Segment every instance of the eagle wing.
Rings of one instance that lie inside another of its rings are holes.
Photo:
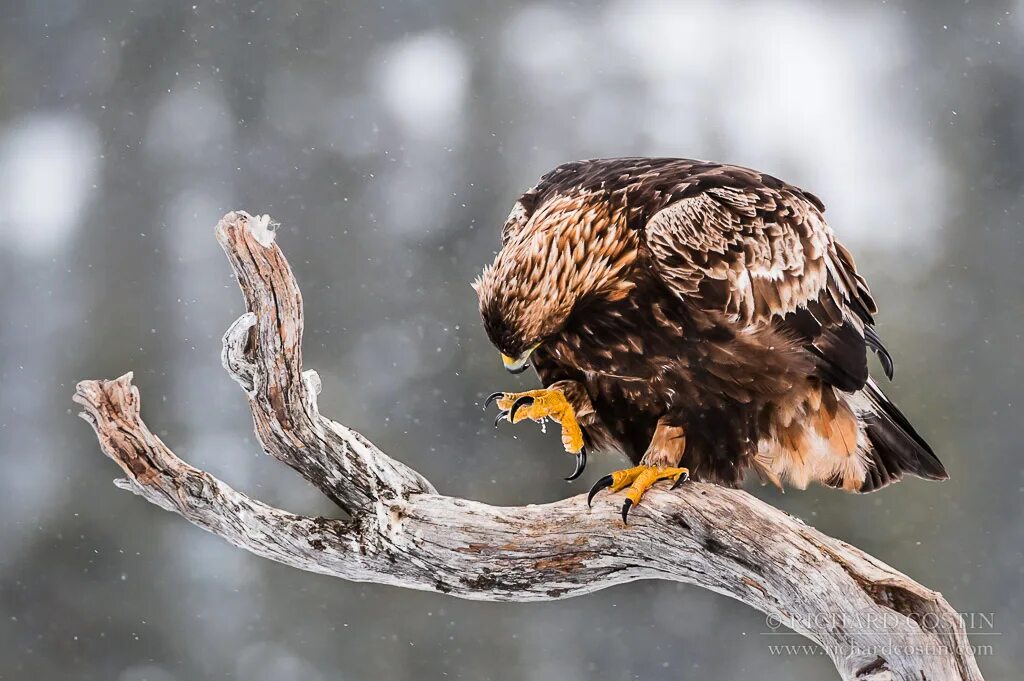
[[[866,283],[857,272],[851,254],[836,241],[823,215],[824,207],[816,197],[768,176],[741,168],[721,167],[709,178],[694,178],[677,186],[665,205],[647,220],[643,234],[657,274],[671,290],[705,310],[720,312],[742,325],[776,324],[799,337],[814,357],[823,380],[845,391],[861,390],[867,380],[866,346],[876,351],[891,379],[892,362],[873,329],[873,315],[877,310]]]

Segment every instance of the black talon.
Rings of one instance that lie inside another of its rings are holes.
[[[628,519],[627,521],[629,511],[633,504],[631,499],[627,498],[624,502],[622,508],[621,513],[624,524],[628,524]]]
[[[494,421],[494,426],[497,427],[500,421],[504,418],[507,420],[508,411],[501,411],[496,417]]]
[[[612,486],[613,482],[613,475],[606,475],[594,483],[588,494],[587,501],[588,507],[590,507],[593,497],[601,490]]]
[[[522,407],[532,405],[535,400],[533,397],[524,395],[515,400],[508,413],[508,420],[513,423],[515,422],[515,416],[518,410]]]
[[[586,449],[584,446],[580,452],[576,454],[576,464],[574,472],[568,477],[564,478],[568,483],[576,479],[581,475],[585,468],[587,463],[587,454]]]
[[[680,476],[671,487],[672,491],[677,488],[689,479],[689,475],[688,472],[683,472]]]
[[[485,411],[495,400],[499,399],[504,396],[505,392],[495,392],[490,395],[486,398],[484,406]]]

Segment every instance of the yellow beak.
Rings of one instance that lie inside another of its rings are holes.
[[[502,353],[501,358],[505,369],[511,373],[516,374],[523,372],[529,367],[529,358],[534,348],[532,348],[517,358],[510,357]]]

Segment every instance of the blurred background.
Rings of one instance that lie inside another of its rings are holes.
[[[301,573],[248,555],[109,484],[118,475],[70,401],[76,381],[135,372],[147,421],[182,457],[252,495],[298,513],[333,514],[330,504],[284,465],[259,453],[242,393],[219,366],[220,335],[243,310],[239,293],[211,230],[234,207],[272,215],[306,301],[306,363],[324,378],[320,407],[426,475],[441,491],[498,504],[542,502],[581,492],[620,462],[604,456],[570,487],[555,431],[526,426],[495,430],[480,407],[487,392],[533,386],[536,378],[506,375],[480,327],[470,281],[499,245],[498,230],[517,195],[560,161],[599,156],[672,155],[729,161],[767,171],[816,192],[881,302],[880,330],[897,360],[896,382],[887,389],[933,444],[953,477],[944,485],[911,480],[864,498],[816,489],[784,495],[751,484],[752,492],[875,555],[942,593],[964,613],[992,613],[994,623],[972,639],[993,649],[978,660],[989,678],[1012,678],[1024,663],[1024,602],[1021,439],[1024,223],[1024,2],[927,0],[826,3],[814,0],[662,2],[642,1],[501,3],[440,0],[401,3],[4,1],[0,21],[0,662],[0,679],[112,679],[117,681],[399,679],[820,679],[834,675],[827,657],[771,654],[763,616],[741,604],[697,588],[644,581],[568,601],[527,605],[478,603]]]

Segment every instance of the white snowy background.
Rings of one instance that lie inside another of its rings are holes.
[[[180,455],[249,493],[297,512],[332,514],[330,503],[256,446],[242,395],[219,366],[220,335],[241,310],[240,295],[211,233],[216,219],[233,207],[272,215],[283,223],[278,238],[299,278],[307,308],[306,363],[324,378],[321,410],[360,430],[450,493],[502,504],[541,502],[581,491],[618,462],[599,458],[575,486],[560,482],[569,465],[554,435],[526,426],[495,431],[479,402],[490,391],[532,385],[534,378],[507,376],[481,330],[469,282],[498,246],[498,229],[515,196],[560,161],[599,156],[666,155],[725,160],[770,172],[818,193],[881,302],[880,330],[897,359],[893,396],[932,443],[954,478],[944,485],[910,481],[865,498],[816,489],[784,495],[752,485],[752,491],[908,572],[966,612],[994,613],[995,628],[974,640],[995,650],[979,661],[990,678],[1008,678],[1024,664],[1021,443],[1024,223],[1024,3],[924,0],[828,3],[808,0],[659,2],[509,3],[442,0],[398,3],[6,1],[0,22],[0,679],[90,679],[115,681],[406,679],[819,679],[833,674],[824,657],[770,655],[764,618],[741,604],[698,589],[642,582],[566,602],[532,605],[474,603],[303,574],[247,555],[110,485],[117,473],[69,402],[76,380],[135,372],[148,422]]]

